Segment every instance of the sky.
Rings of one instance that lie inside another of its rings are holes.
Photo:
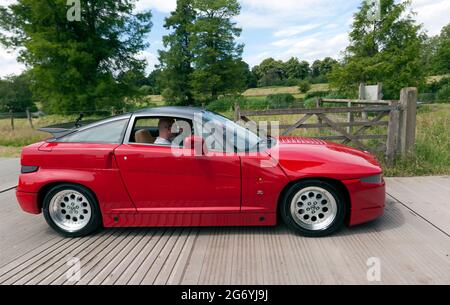
[[[338,58],[348,44],[348,35],[354,14],[363,0],[239,0],[242,7],[241,13],[235,20],[237,24],[243,30],[238,42],[245,44],[243,58],[251,66],[257,65],[264,59],[269,57],[284,60],[294,57],[311,62],[329,56]],[[139,56],[148,60],[148,72],[150,72],[158,62],[157,56],[158,50],[162,48],[162,36],[168,34],[163,27],[164,19],[176,7],[176,0],[138,0],[136,10],[144,10],[151,9],[153,13],[153,27],[151,32],[146,38],[150,44],[149,48]],[[450,22],[450,0],[412,0],[412,8],[417,13],[416,20],[423,25],[425,31],[430,35],[439,34],[441,28]],[[0,77],[13,74],[20,74],[25,68],[22,64],[17,62],[15,53],[9,53],[0,46]],[[16,1],[14,0],[0,0],[2,7]]]

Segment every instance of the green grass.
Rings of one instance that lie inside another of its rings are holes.
[[[417,121],[416,154],[412,157],[397,160],[395,167],[390,168],[385,167],[386,176],[415,176],[438,175],[450,175],[450,104],[433,104],[421,106],[418,110]],[[26,119],[15,119],[15,131],[11,130],[9,119],[0,119],[0,157],[19,157],[21,147],[40,141],[49,137],[48,134],[31,129]],[[77,116],[58,116],[52,115],[33,120],[35,128],[43,127],[60,123],[74,122]],[[299,115],[288,115],[284,116],[258,117],[252,117],[252,120],[279,121],[281,125],[287,125],[295,123],[299,119]],[[313,137],[321,135],[338,135],[330,130],[325,129],[320,132],[316,129],[298,129],[292,134],[296,136],[302,136]],[[386,127],[377,127],[369,130],[367,133],[374,134],[386,134]],[[336,115],[331,118],[336,121],[345,121],[345,116]],[[371,147],[375,147],[381,143],[374,141],[368,141],[365,143]],[[264,99],[264,96],[251,96],[250,99],[259,100]],[[229,118],[233,118],[233,112],[222,113]],[[316,118],[311,118],[308,123],[316,123]],[[91,119],[99,119],[98,118],[86,118],[86,120]],[[155,102],[163,103],[156,99]]]
[[[49,137],[48,133],[41,132],[37,130],[39,128],[49,126],[56,124],[73,122],[77,119],[78,115],[68,116],[52,115],[43,117],[37,119],[33,119],[33,124],[36,129],[32,129],[26,119],[14,119],[14,123],[15,129],[12,131],[9,119],[0,119],[0,157],[5,157],[18,156],[21,152],[16,149],[45,139]],[[101,117],[86,117],[85,120],[93,120],[98,119]]]

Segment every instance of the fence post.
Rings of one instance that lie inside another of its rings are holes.
[[[234,115],[235,122],[238,122],[241,118],[240,105],[237,103],[235,103],[235,117]]]
[[[366,93],[365,88],[366,84],[364,83],[360,83],[359,89],[359,93],[358,98],[360,100],[366,100]],[[363,120],[368,120],[368,116],[367,112],[363,112],[362,111],[361,116]]]
[[[388,134],[386,152],[386,159],[388,167],[394,166],[395,158],[397,154],[398,143],[399,139],[400,116],[399,103],[398,101],[391,101],[390,106],[396,107],[390,111],[389,117]]]
[[[10,116],[11,128],[13,132],[15,130],[14,125],[14,116],[13,111],[11,108],[9,112]]]
[[[347,115],[348,123],[350,124],[354,122],[354,116],[353,112],[349,112]],[[353,128],[352,126],[348,126],[347,129],[347,133],[351,134],[353,132]],[[350,103],[349,101],[347,105],[350,109],[351,108],[353,104],[352,104],[351,100]]]
[[[115,116],[115,107],[111,107],[111,116]]]
[[[318,97],[316,99],[316,107],[318,108],[322,108],[323,104],[322,98]],[[322,118],[319,116],[317,116],[318,124],[321,125],[323,124]],[[319,132],[319,134],[321,134],[323,130],[320,126],[318,130]]]
[[[418,96],[418,92],[417,88],[405,88],[401,90],[400,99],[400,105],[402,109],[402,113],[400,117],[400,151],[403,156],[414,154],[415,145],[416,127],[417,103]]]
[[[31,112],[30,114],[29,108],[26,108],[26,112],[27,118],[31,128],[34,129],[34,125],[33,127]]]

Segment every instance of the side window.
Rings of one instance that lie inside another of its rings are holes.
[[[190,120],[170,117],[143,117],[141,118],[137,118],[130,136],[129,142],[131,143],[148,144],[162,146],[182,146],[184,139],[192,134],[192,123]]]
[[[127,119],[106,123],[81,131],[71,134],[60,139],[58,139],[59,142],[78,143],[103,143],[118,144],[122,142],[123,136],[129,120]]]

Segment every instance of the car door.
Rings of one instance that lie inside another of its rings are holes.
[[[241,199],[241,168],[239,156],[235,155],[220,156],[210,155],[196,156],[182,155],[184,149],[159,145],[135,143],[126,140],[123,145],[119,146],[115,151],[115,156],[124,182],[133,201],[139,212],[172,213],[194,213],[198,212],[207,213],[231,213],[240,211]]]

